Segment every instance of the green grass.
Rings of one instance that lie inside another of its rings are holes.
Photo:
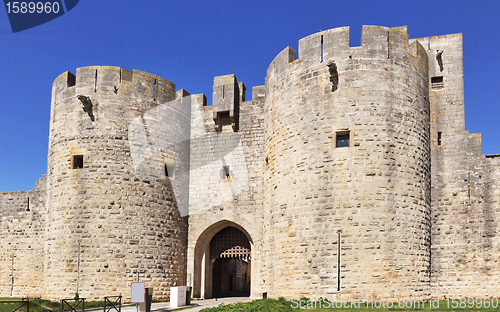
[[[291,308],[291,303],[281,298],[279,300],[271,299],[259,300],[248,302],[243,303],[227,304],[222,304],[217,307],[203,309],[199,312],[208,312],[231,311],[241,311],[245,312],[260,311],[273,311],[277,312],[294,311],[298,310]]]
[[[32,299],[29,306],[30,312],[61,312],[61,301],[53,301],[41,299]],[[23,299],[15,298],[4,298],[0,300],[0,312],[11,312],[20,305]],[[99,308],[104,306],[104,301],[85,301],[85,309]],[[26,306],[24,306],[18,311],[27,312]],[[80,303],[76,310],[81,312],[82,304]],[[74,301],[70,301],[71,306],[76,307],[74,306],[78,303]],[[69,311],[70,309],[65,303],[64,311]],[[1,303],[6,301],[18,301],[15,303]]]
[[[430,306],[430,302],[420,302],[413,301],[409,302],[409,308],[400,308],[397,302],[393,303],[392,308],[383,305],[382,301],[370,303],[369,305],[356,303],[352,305],[350,303],[346,303],[347,308],[342,307],[337,302],[338,308],[330,302],[322,299],[319,301],[311,301],[306,298],[302,298],[302,305],[299,300],[289,301],[282,298],[278,300],[273,299],[259,300],[250,302],[231,304],[222,304],[217,307],[204,309],[201,311],[206,312],[239,311],[243,312],[264,311],[274,312],[289,311],[296,311],[301,310],[314,312],[337,311],[341,312],[354,311],[381,312],[396,311],[420,311],[424,312],[433,311],[459,311],[463,312],[476,311],[487,312],[500,311],[500,302],[495,299],[490,299],[488,303],[490,304],[489,308],[479,307],[479,303],[484,304],[485,301],[472,301],[472,298],[468,303],[466,300],[462,302],[449,300],[433,301],[433,307]],[[491,306],[493,302],[497,308]],[[301,304],[304,309],[299,308]]]

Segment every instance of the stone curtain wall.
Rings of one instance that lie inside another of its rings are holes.
[[[45,219],[46,209],[46,179],[44,175],[36,184],[35,188],[31,191],[0,193],[0,297],[12,297],[41,296],[43,287]]]
[[[500,296],[500,240],[498,228],[500,213],[500,155],[481,155],[481,135],[465,132],[462,34],[408,40],[406,27],[363,26],[361,47],[349,47],[349,29],[345,27],[318,32],[299,41],[299,56],[288,46],[269,65],[265,86],[253,87],[252,101],[245,101],[245,87],[233,74],[214,78],[213,106],[206,106],[206,96],[179,90],[174,101],[175,85],[160,77],[140,71],[102,66],[78,68],[76,74],[62,73],[53,83],[47,175],[41,178],[32,191],[0,193],[0,297],[40,296],[58,300],[76,295],[92,299],[121,294],[127,299],[137,271],[147,287],[153,287],[155,298],[168,298],[170,286],[191,285],[195,296],[211,297],[212,265],[208,258],[211,238],[228,225],[243,231],[251,245],[251,293],[256,298],[266,291],[269,297],[338,297],[412,298],[440,295],[470,297]],[[337,147],[336,139],[342,137],[347,147]]]
[[[449,35],[416,39],[426,48],[429,60],[429,80],[433,81],[433,77],[443,77],[442,89],[439,85],[430,86],[431,119],[432,175],[432,288],[434,295],[459,296],[499,296],[500,282],[499,278],[500,272],[499,258],[500,252],[500,239],[498,229],[500,217],[498,166],[499,158],[487,157],[481,154],[481,134],[468,134],[465,127],[462,34]]]
[[[364,26],[361,47],[349,47],[349,28],[338,28],[314,34],[299,41],[299,59],[295,60],[295,51],[288,47],[276,57],[268,69],[266,81],[265,122],[265,157],[270,160],[264,171],[265,183],[264,261],[268,275],[264,287],[271,297],[330,297],[335,294],[348,298],[370,294],[376,297],[404,297],[429,295],[430,261],[430,165],[427,55],[420,44],[409,45],[405,27],[395,28]],[[335,135],[348,132],[351,141],[349,147],[335,148]],[[331,70],[334,61],[338,74],[337,90],[333,87]],[[340,235],[340,294],[338,290],[338,231]]]
[[[188,246],[188,277],[192,279],[193,295],[210,297],[211,293],[211,266],[207,259],[202,263],[202,254],[210,255],[208,246],[212,237],[225,226],[235,226],[248,234],[252,245],[251,276],[251,294],[262,292],[260,274],[266,269],[259,267],[265,264],[259,259],[262,246],[263,202],[263,187],[262,172],[264,164],[263,153],[263,103],[265,94],[263,87],[253,87],[252,101],[244,101],[245,96],[243,84],[237,82],[233,74],[214,78],[214,106],[206,106],[206,99],[201,95],[192,96],[192,117],[191,146],[189,239]],[[225,123],[221,131],[217,131],[218,125],[217,112],[230,112],[229,116],[235,118]],[[224,177],[223,166],[229,166],[230,178]]]

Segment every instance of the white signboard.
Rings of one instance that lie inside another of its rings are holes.
[[[133,282],[131,285],[131,303],[144,303],[145,301],[145,283],[143,283]]]

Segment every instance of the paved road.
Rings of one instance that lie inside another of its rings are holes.
[[[229,303],[250,301],[250,297],[227,297],[225,298],[212,299],[200,300],[195,300],[191,301],[191,305],[183,307],[175,308],[171,308],[169,302],[159,303],[152,303],[151,307],[151,311],[153,312],[174,311],[178,309],[182,309],[191,312],[199,311],[205,308],[215,307],[223,303],[227,304]],[[121,312],[136,312],[136,306],[122,306]]]

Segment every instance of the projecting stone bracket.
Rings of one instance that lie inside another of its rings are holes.
[[[224,126],[228,126],[230,125],[232,127],[233,131],[237,131],[236,123],[235,120],[234,115],[234,111],[220,111],[216,112],[213,112],[213,117],[215,124],[215,128],[217,132],[221,132],[222,131]]]
[[[327,62],[327,65],[329,69],[330,77],[330,81],[332,84],[332,92],[335,92],[338,88],[338,79],[339,81],[338,74],[337,66],[334,60]]]
[[[85,112],[88,114],[92,121],[94,121],[95,120],[92,109],[93,106],[90,98],[86,96],[82,95],[77,95],[78,99],[82,102],[84,112]]]
[[[436,52],[436,59],[439,65],[440,69],[441,73],[442,72],[444,68],[443,66],[442,55],[444,51],[438,49]]]

